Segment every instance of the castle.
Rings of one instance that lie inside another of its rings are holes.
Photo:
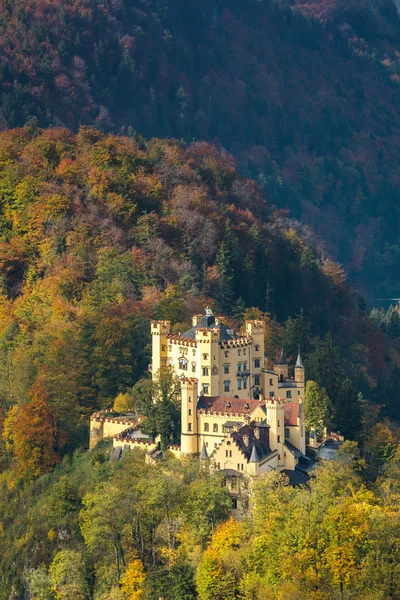
[[[177,456],[198,455],[201,460],[210,460],[216,468],[232,475],[246,475],[254,477],[271,470],[294,472],[299,463],[307,464],[303,405],[305,378],[304,367],[299,353],[292,378],[283,351],[277,364],[270,371],[264,353],[264,321],[246,321],[245,334],[239,335],[225,324],[223,317],[214,316],[207,308],[204,315],[194,315],[191,329],[183,333],[170,333],[170,321],[155,321],[151,322],[152,344],[152,377],[156,376],[163,368],[172,367],[181,380],[181,445],[168,448]],[[91,448],[100,437],[112,436],[115,448],[144,447],[150,454],[158,451],[157,443],[140,434],[140,417],[112,417],[102,412],[91,416]]]

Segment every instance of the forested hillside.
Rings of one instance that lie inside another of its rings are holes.
[[[325,244],[328,253],[342,262],[359,286],[380,295],[398,294],[399,252],[399,144],[400,111],[399,19],[393,0],[272,0],[240,2],[233,0],[162,0],[141,2],[75,1],[0,1],[0,72],[1,80],[0,115],[2,127],[19,126],[36,116],[41,126],[61,125],[76,129],[82,124],[93,123],[108,131],[120,132],[130,127],[148,137],[171,137],[218,142],[236,155],[242,169],[264,185],[270,203],[290,210],[290,215],[310,225]]]
[[[344,272],[330,260],[311,248],[266,201],[261,187],[237,174],[232,156],[202,142],[188,147],[180,143],[105,135],[94,129],[83,129],[76,135],[65,129],[24,128],[0,134],[0,192],[2,200],[0,220],[0,266],[2,290],[0,300],[0,408],[13,443],[11,447],[22,471],[44,472],[58,460],[66,445],[79,442],[80,424],[86,437],[87,419],[92,410],[111,405],[118,393],[128,391],[145,372],[149,362],[150,318],[169,318],[175,330],[187,330],[192,313],[201,311],[208,304],[231,316],[239,328],[245,315],[268,313],[268,353],[271,361],[277,358],[282,343],[293,358],[300,343],[307,363],[309,377],[324,386],[335,403],[343,379],[349,375],[356,390],[375,401],[391,416],[399,416],[397,385],[399,378],[398,340],[400,336],[399,315],[375,314],[375,325],[367,315],[362,301],[346,285]],[[38,428],[27,428],[38,410]],[[38,457],[30,451],[37,446],[47,450]]]
[[[41,130],[32,122],[28,127],[0,133],[0,434],[0,600],[38,599],[157,600],[161,592],[167,600],[257,598],[327,598],[342,590],[351,598],[361,598],[373,581],[379,598],[397,588],[398,429],[384,417],[398,417],[400,319],[396,310],[374,312],[369,318],[362,299],[347,286],[344,271],[311,242],[306,229],[301,237],[287,218],[268,203],[262,187],[238,174],[232,155],[204,142],[186,146],[183,142],[116,136],[83,126],[77,134],[62,128]],[[107,443],[87,454],[89,414],[96,409],[110,406],[145,376],[150,358],[150,319],[170,318],[174,332],[188,329],[191,316],[208,305],[228,315],[233,326],[239,330],[245,318],[265,318],[268,359],[277,360],[283,343],[290,361],[296,357],[299,344],[316,394],[328,395],[330,424],[361,444],[362,459],[355,443],[348,445],[343,460],[316,480],[312,492],[292,490],[280,477],[262,482],[245,526],[226,521],[230,512],[230,498],[218,475],[210,475],[197,461],[180,464],[172,459],[150,466],[139,451],[112,464]],[[305,527],[312,513],[312,528],[293,545],[292,515]],[[342,551],[352,556],[344,571],[341,566]],[[272,510],[274,503],[287,511],[278,518]],[[372,487],[383,480],[383,493]]]
[[[342,597],[351,600],[399,599],[399,517],[400,477],[399,453],[395,454],[392,445],[377,483],[367,489],[363,480],[363,463],[353,445],[347,443],[337,461],[322,467],[308,489],[288,487],[285,475],[274,472],[256,482],[251,495],[249,519],[241,523],[229,519],[231,502],[226,487],[221,486],[219,474],[212,475],[189,458],[184,464],[170,456],[155,465],[146,463],[143,454],[137,450],[127,453],[117,464],[109,461],[109,447],[103,443],[97,450],[67,458],[53,472],[31,483],[13,486],[9,477],[0,477],[0,599],[7,600],[29,598],[41,600],[160,600],[266,600],[329,600]]]

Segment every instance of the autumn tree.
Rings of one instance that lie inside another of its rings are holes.
[[[34,388],[31,393],[29,404],[14,407],[8,415],[4,427],[3,435],[6,441],[8,448],[12,451],[15,461],[18,475],[24,478],[31,478],[36,477],[52,469],[60,459],[60,446],[59,433],[55,425],[53,412],[48,404],[46,394]]]

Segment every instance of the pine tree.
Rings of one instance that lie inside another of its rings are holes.
[[[327,423],[329,418],[330,406],[330,401],[325,389],[323,388],[316,382],[309,380],[306,385],[305,396],[305,403],[304,407],[305,415],[306,427],[309,431],[310,427],[314,427],[317,433],[318,438],[322,437],[323,430]]]
[[[361,429],[361,406],[356,392],[353,387],[349,378],[346,378],[343,382],[338,392],[335,407],[335,422],[337,430],[347,439],[353,440],[357,438]]]
[[[220,277],[218,284],[217,300],[222,311],[230,312],[233,304],[233,284],[234,272],[232,266],[232,254],[227,243],[222,242],[218,251],[216,261],[218,273]]]

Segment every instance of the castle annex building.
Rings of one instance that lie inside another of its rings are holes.
[[[294,472],[300,463],[307,465],[303,404],[305,375],[300,353],[291,375],[283,350],[279,362],[268,370],[264,350],[264,335],[265,325],[263,321],[246,321],[245,334],[239,335],[224,323],[224,318],[215,316],[207,309],[205,315],[194,315],[192,327],[184,333],[170,333],[170,321],[155,321],[151,322],[152,344],[152,377],[165,367],[173,367],[181,381],[181,445],[169,448],[176,456],[197,455],[202,460],[210,460],[215,467],[230,476],[246,475],[255,477],[271,470]],[[108,432],[112,432],[114,448],[141,447],[151,453],[158,451],[158,444],[140,434],[140,416],[128,418],[109,416],[105,412],[93,415],[91,421],[91,447]]]

